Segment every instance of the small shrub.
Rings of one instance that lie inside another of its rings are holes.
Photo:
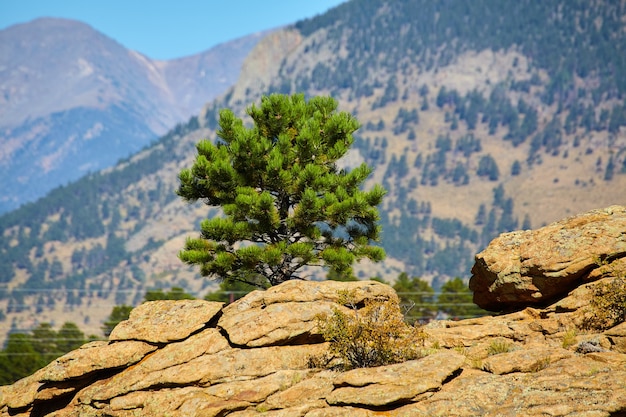
[[[456,352],[462,355],[467,356],[467,348],[466,348],[463,346],[456,346],[452,349]]]
[[[318,325],[322,335],[330,344],[328,356],[315,358],[311,358],[310,365],[317,367],[333,367],[347,369],[381,366],[419,358],[424,356],[423,349],[425,335],[419,327],[411,326],[404,321],[397,298],[386,300],[366,300],[361,309],[355,304],[353,294],[340,294],[340,303],[345,305],[348,309],[333,308],[332,315],[318,317]]]
[[[511,351],[512,348],[510,343],[509,342],[504,340],[496,339],[491,342],[488,348],[488,355],[494,355]]]

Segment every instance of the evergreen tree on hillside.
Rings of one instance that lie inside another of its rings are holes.
[[[65,322],[59,331],[55,331],[49,323],[41,323],[29,333],[10,333],[4,347],[0,352],[0,385],[11,384],[20,379],[33,373],[64,354],[78,348],[88,341],[83,332],[73,322]]]
[[[178,300],[195,299],[192,295],[184,291],[184,288],[174,286],[170,291],[165,292],[160,288],[153,290],[148,290],[144,297],[144,301],[169,300]]]
[[[434,303],[434,291],[428,282],[417,277],[409,277],[407,273],[403,272],[398,277],[393,287],[400,298],[401,307],[405,309],[405,318],[410,322],[414,322],[418,320],[427,320],[433,318],[436,314],[436,306]]]
[[[219,285],[219,289],[214,292],[210,292],[203,298],[208,301],[215,301],[227,303],[233,302],[240,298],[257,289],[256,287],[242,282],[234,281],[222,281]]]
[[[480,176],[487,177],[491,181],[497,181],[499,177],[499,171],[498,166],[494,158],[489,154],[488,154],[481,157],[479,161],[478,167],[476,173]]]
[[[441,293],[438,298],[438,304],[441,310],[453,318],[467,318],[481,316],[485,314],[486,312],[473,303],[473,296],[467,284],[460,277],[457,277],[444,283],[441,288]]]
[[[383,249],[370,243],[379,239],[378,208],[386,191],[378,184],[367,192],[359,188],[372,171],[365,163],[349,172],[337,168],[336,161],[346,154],[353,142],[352,134],[360,125],[349,113],[337,111],[337,102],[329,97],[314,97],[307,102],[302,94],[290,96],[274,94],[262,98],[260,107],[253,105],[246,109],[254,124],[250,129],[229,109],[221,110],[216,145],[205,139],[197,144],[198,154],[192,168],[180,171],[178,195],[188,202],[202,201],[209,206],[221,206],[224,216],[202,221],[200,238],[189,238],[179,256],[185,263],[199,265],[202,275],[229,281],[245,282],[262,288],[301,277],[297,272],[307,265],[326,266],[337,273],[348,273],[354,261],[363,258],[379,261],[385,257]]]
[[[118,305],[113,308],[112,311],[103,325],[102,329],[104,336],[108,338],[116,325],[123,321],[128,319],[133,308],[132,306],[126,305]]]

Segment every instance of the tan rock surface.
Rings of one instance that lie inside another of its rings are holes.
[[[483,363],[483,369],[495,374],[501,375],[516,372],[536,372],[560,360],[571,357],[575,354],[564,349],[545,347],[537,348],[526,348],[498,354],[487,358]]]
[[[191,384],[196,382],[202,377],[196,372],[178,372],[181,365],[189,363],[201,356],[213,354],[230,347],[226,341],[216,329],[208,329],[184,341],[170,344],[151,355],[137,365],[123,370],[102,383],[96,384],[82,391],[79,397],[80,401],[86,403],[93,401],[104,401],[133,391],[144,390],[156,385],[170,384],[177,385]]]
[[[336,375],[336,372],[327,371],[323,371],[294,384],[288,388],[280,391],[268,397],[263,404],[264,408],[271,409],[287,409],[293,407],[297,407],[305,403],[310,403],[323,402],[327,395],[333,391],[333,380]]]
[[[279,303],[270,305],[265,308],[255,308],[244,311],[230,312],[221,317],[218,325],[227,332],[230,341],[235,345],[251,347],[286,344],[299,339],[299,343],[314,340],[320,340],[321,336],[316,331],[316,317],[320,314],[330,314],[333,303],[325,301],[307,302]]]
[[[194,332],[206,326],[221,310],[223,303],[215,302],[207,302],[200,300],[158,300],[144,303],[132,310],[129,319],[118,324],[113,330],[109,338],[111,341],[120,340],[141,340],[153,343],[164,343],[182,340]],[[159,331],[153,331],[158,326]]]
[[[616,326],[611,329],[607,330],[603,333],[609,340],[614,347],[615,350],[622,353],[626,353],[626,321]]]
[[[226,331],[231,342],[236,345],[253,347],[277,345],[288,343],[302,343],[320,341],[321,337],[316,330],[316,315],[330,313],[332,305],[336,305],[339,295],[343,291],[352,291],[355,302],[359,303],[366,298],[387,299],[397,296],[391,287],[372,281],[362,281],[357,284],[331,281],[322,283],[313,281],[288,281],[277,287],[273,287],[265,291],[256,291],[224,308],[223,314],[218,323],[219,327]]]
[[[382,406],[409,401],[420,394],[441,389],[442,382],[459,370],[465,361],[465,357],[452,351],[445,351],[432,354],[422,359],[410,361],[404,363],[373,368],[355,369],[339,375],[333,382],[335,389],[327,398],[327,402],[332,405],[341,405]]]
[[[397,408],[388,415],[396,417],[405,416],[462,416],[466,417],[483,416],[495,417],[510,416],[538,417],[543,416],[615,416],[626,411],[625,373],[617,370],[612,377],[608,369],[594,360],[577,357],[565,360],[535,373],[516,373],[500,376],[474,370],[465,371],[457,378],[446,385],[445,389],[420,402]]]
[[[93,372],[103,370],[127,367],[139,361],[149,353],[157,349],[155,346],[139,341],[121,341],[119,342],[97,342],[89,343],[80,348],[69,353],[55,360],[45,368],[43,373],[40,378],[42,382],[64,381],[73,378],[86,376]]]
[[[626,206],[612,206],[604,209],[594,210],[556,222],[536,230],[516,231],[502,234],[491,242],[485,250],[477,254],[470,281],[470,288],[474,293],[474,302],[484,309],[495,311],[516,309],[531,305],[540,305],[564,296],[578,285],[597,278],[601,261],[612,263],[626,256]]]

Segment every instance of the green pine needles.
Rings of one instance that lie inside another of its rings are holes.
[[[378,240],[380,231],[378,208],[386,191],[378,184],[369,191],[359,189],[372,170],[365,164],[349,171],[337,169],[336,161],[346,154],[353,142],[352,134],[360,125],[350,113],[337,111],[337,103],[332,97],[314,97],[307,101],[301,93],[290,96],[274,94],[262,98],[260,107],[253,105],[246,110],[255,125],[249,128],[228,109],[221,110],[216,145],[205,139],[197,144],[198,155],[191,169],[184,169],[179,173],[180,184],[177,194],[190,203],[199,200],[211,206],[221,206],[224,216],[203,220],[200,238],[188,238],[184,249],[178,256],[186,263],[200,266],[201,275],[223,280],[244,282],[264,288],[292,279],[301,279],[302,268],[306,266],[326,266],[338,273],[349,272],[354,262],[365,257],[377,262],[385,257],[383,249],[370,243]]]

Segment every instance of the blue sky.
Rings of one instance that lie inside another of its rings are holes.
[[[130,0],[0,0],[0,30],[41,17],[60,17],[78,20],[86,23],[125,46],[154,59],[171,59],[194,54],[209,49],[218,44],[260,31],[293,23],[301,19],[316,16],[346,0],[337,0],[154,0],[150,1]]]

